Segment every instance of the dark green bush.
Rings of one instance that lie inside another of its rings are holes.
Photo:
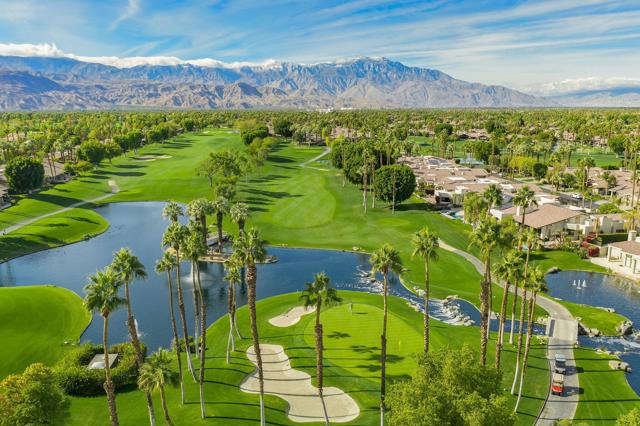
[[[104,371],[100,369],[90,370],[86,367],[94,356],[103,352],[103,346],[87,343],[71,351],[55,366],[56,380],[65,393],[77,396],[90,396],[103,394]],[[135,385],[137,377],[137,368],[135,358],[135,351],[130,343],[114,344],[109,352],[119,354],[117,364],[111,369],[112,379],[117,390]]]

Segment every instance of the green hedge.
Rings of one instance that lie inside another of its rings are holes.
[[[628,237],[628,233],[612,233],[610,234],[599,234],[598,236],[598,240],[602,243],[600,244],[604,245],[616,242],[625,241],[626,241]]]
[[[88,364],[95,355],[103,353],[103,346],[88,343],[80,346],[66,355],[55,367],[56,380],[65,393],[76,396],[91,396],[104,394],[103,382],[105,378],[103,369],[87,369]],[[109,353],[119,354],[116,365],[111,369],[112,379],[117,390],[135,385],[137,378],[137,369],[134,349],[130,343],[124,343],[111,346]]]

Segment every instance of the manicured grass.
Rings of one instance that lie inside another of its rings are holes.
[[[533,262],[541,267],[545,272],[553,267],[557,267],[563,270],[575,270],[599,272],[606,272],[606,269],[600,266],[580,258],[576,253],[563,251],[541,251],[536,253],[532,257]]]
[[[75,343],[91,320],[89,312],[84,309],[81,298],[67,289],[51,286],[30,286],[28,287],[0,287],[0,343],[0,379],[9,374],[22,372],[25,367],[37,361],[50,366],[57,361],[68,347],[65,342]]]
[[[620,167],[620,166],[624,158],[618,157],[613,153],[593,152],[594,153],[584,152],[577,152],[572,154],[571,159],[571,166],[576,167],[579,159],[583,158],[588,156],[593,158],[595,162],[596,166],[600,167],[609,166],[613,166]]]
[[[79,241],[89,236],[94,236],[103,232],[108,228],[109,224],[104,218],[94,211],[87,208],[75,208],[41,219],[29,225],[22,227],[15,231],[0,236],[0,261],[4,261],[30,253]]]
[[[340,291],[344,302],[323,312],[322,317],[325,339],[325,386],[335,386],[349,393],[358,403],[362,414],[348,425],[379,425],[379,339],[382,323],[382,298],[378,295]],[[206,363],[206,396],[208,420],[199,419],[198,389],[190,378],[186,377],[188,405],[179,406],[179,389],[170,389],[168,395],[171,412],[176,425],[218,424],[231,425],[243,425],[255,423],[259,417],[258,396],[241,392],[238,386],[255,368],[244,355],[251,342],[249,336],[248,310],[244,307],[238,311],[239,326],[245,338],[237,343],[237,349],[227,366],[225,359],[226,340],[229,320],[225,317],[210,326],[208,333],[209,344]],[[267,320],[299,304],[298,294],[286,294],[258,302],[258,314],[261,342],[283,345],[293,368],[305,371],[315,379],[315,361],[313,325],[314,315],[304,316],[298,324],[287,328],[277,328],[270,325]],[[391,297],[389,302],[388,373],[390,381],[407,378],[417,368],[413,355],[421,351],[422,338],[421,315],[409,307],[403,300]],[[547,372],[543,346],[534,345],[519,418],[522,425],[531,425],[547,389]],[[69,425],[106,425],[108,421],[105,397],[73,398]],[[453,327],[432,320],[432,344],[434,348],[446,345],[457,347],[465,343],[476,346],[479,335],[478,327]],[[117,401],[121,424],[143,424],[147,421],[143,395],[135,390],[118,394]],[[287,404],[279,398],[267,395],[265,399],[268,424],[293,424],[286,417]],[[505,350],[505,389],[510,381],[514,355],[512,348]],[[348,303],[353,303],[353,313],[349,310]],[[156,407],[159,411],[159,402],[156,396]],[[456,339],[449,338],[455,332]]]
[[[580,384],[582,391],[575,419],[577,423],[583,422],[589,425],[597,426],[602,425],[614,425],[617,418],[621,415],[635,408],[640,408],[640,399],[628,385],[624,372],[611,370],[608,364],[609,360],[616,357],[605,355],[601,355],[590,349],[584,348],[575,348],[574,353],[580,374]],[[630,374],[638,374],[634,372]]]

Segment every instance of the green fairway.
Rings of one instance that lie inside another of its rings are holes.
[[[408,288],[423,287],[424,275],[423,260],[411,257],[411,234],[426,225],[448,244],[477,255],[477,249],[468,247],[470,226],[426,210],[425,202],[414,198],[399,206],[393,215],[385,203],[377,203],[365,213],[362,204],[362,193],[356,185],[344,184],[339,171],[317,161],[309,165],[321,165],[326,171],[299,166],[322,153],[323,148],[298,146],[285,142],[276,146],[262,168],[239,182],[236,199],[247,202],[252,212],[247,227],[256,226],[269,244],[302,247],[371,251],[388,242],[399,250],[406,270],[401,276]],[[203,133],[181,135],[166,143],[146,146],[137,155],[166,155],[171,158],[141,161],[130,156],[114,159],[112,166],[106,162],[94,173],[35,195],[0,213],[0,229],[25,219],[57,210],[80,201],[109,194],[108,180],[115,180],[121,191],[100,202],[156,200],[174,199],[185,202],[201,196],[212,197],[207,178],[195,176],[195,166],[211,151],[222,149],[244,149],[238,135],[227,129],[210,129]],[[364,315],[352,318],[343,305],[326,311],[328,386],[337,386],[351,392],[360,405],[363,415],[352,424],[376,424],[378,382],[374,360],[379,338],[379,296],[347,293],[354,303],[361,304]],[[227,321],[221,320],[211,326],[212,339],[209,347],[207,395],[211,414],[226,424],[243,424],[257,416],[257,397],[239,392],[236,385],[254,368],[243,353],[237,353],[230,369],[223,360]],[[0,238],[0,242],[11,241],[12,247],[3,243],[0,256],[18,255],[82,239],[87,235],[104,231],[108,225],[100,215],[85,208],[78,208],[40,220]],[[480,275],[468,261],[456,254],[439,248],[439,260],[431,262],[431,296],[440,298],[455,294],[479,306]],[[419,315],[403,302],[393,299],[389,349],[395,357],[389,367],[390,376],[406,377],[416,365],[410,355],[421,347],[421,321]],[[265,342],[285,345],[293,366],[314,375],[311,326],[308,317],[290,329],[276,329],[264,323],[261,327]],[[548,388],[548,369],[543,345],[535,346],[520,418],[522,424],[532,424]],[[73,425],[106,425],[106,405],[103,398],[75,398],[73,404]],[[597,266],[582,260],[574,253],[549,251],[534,254],[533,261],[546,269],[555,266],[565,269],[601,270]],[[434,322],[433,345],[469,343],[477,348],[479,338],[477,328],[453,327]],[[189,405],[179,407],[179,392],[169,391],[169,399],[177,424],[207,424],[199,420],[196,386],[188,379]],[[122,424],[141,424],[146,422],[143,397],[138,391],[118,395]],[[588,325],[606,332],[621,318],[597,309],[562,302]],[[265,320],[298,303],[296,294],[261,301],[259,315]],[[286,424],[286,404],[278,398],[267,397],[268,418],[275,423]],[[596,392],[604,377],[586,369],[580,381],[586,395]],[[504,358],[505,378],[509,376],[515,356],[508,344]],[[502,290],[494,285],[493,309],[498,312]],[[623,397],[632,390],[622,382],[616,391]],[[241,310],[244,333],[248,335],[246,310]],[[237,228],[225,218],[225,231],[233,233]],[[369,347],[367,351],[357,352],[360,347]],[[17,342],[25,347],[30,342]]]
[[[94,211],[87,208],[74,208],[39,220],[0,237],[0,261],[3,261],[37,251],[75,242],[102,233],[108,228],[109,224],[103,217]]]
[[[50,286],[32,286],[28,287],[0,287],[0,343],[0,379],[9,374],[22,372],[26,366],[37,361],[51,366],[59,359],[68,347],[65,342],[76,343],[92,318],[84,308],[81,299],[74,293],[63,288]]]
[[[605,355],[601,355],[590,349],[584,348],[576,348],[574,352],[578,369],[580,373],[580,383],[582,391],[575,419],[577,423],[583,422],[591,426],[612,425],[619,416],[635,408],[640,408],[640,399],[628,385],[624,372],[611,370],[608,364],[609,360],[616,357]]]
[[[382,324],[382,298],[377,295],[341,291],[343,304],[326,310],[322,315],[325,336],[325,386],[335,386],[349,393],[359,405],[361,414],[357,419],[346,424],[363,425],[379,425],[379,336]],[[240,391],[239,385],[254,369],[244,352],[250,344],[250,338],[240,340],[228,366],[224,360],[229,320],[225,316],[211,326],[208,332],[209,345],[206,364],[206,395],[208,420],[199,419],[198,389],[190,378],[186,378],[188,403],[183,406],[179,405],[179,389],[169,389],[168,396],[172,415],[176,425],[210,424],[243,425],[256,422],[259,417],[258,396]],[[286,294],[258,302],[258,314],[261,342],[283,345],[293,367],[315,376],[315,359],[313,325],[314,315],[305,315],[297,325],[286,328],[272,327],[267,320],[299,304],[298,294]],[[416,367],[413,355],[422,349],[421,315],[409,307],[403,300],[391,297],[389,305],[388,374],[391,381],[408,377]],[[543,345],[534,345],[519,418],[522,425],[532,424],[547,389],[547,373]],[[107,425],[107,416],[106,397],[73,398],[71,425]],[[450,346],[458,347],[464,343],[476,345],[479,338],[478,327],[454,327],[432,320],[432,343],[434,347]],[[117,403],[122,424],[142,424],[147,421],[143,394],[137,390],[118,394]],[[295,424],[286,417],[287,404],[280,398],[267,395],[265,399],[268,424]],[[510,380],[514,355],[512,348],[505,349],[505,388]],[[237,312],[242,335],[249,336],[248,310],[244,307]],[[348,303],[353,303],[353,313],[349,310]],[[449,338],[453,331],[457,339]]]

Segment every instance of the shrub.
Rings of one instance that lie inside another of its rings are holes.
[[[95,140],[88,140],[83,142],[78,149],[78,157],[83,160],[87,161],[93,164],[97,165],[105,158],[106,154],[106,149],[104,145],[99,142]]]
[[[22,425],[37,426],[50,426],[63,425],[69,413],[69,401],[56,382],[54,373],[51,369],[41,364],[31,364],[22,374],[10,375],[0,382],[0,426],[18,426]]]
[[[44,168],[42,162],[32,158],[24,156],[17,156],[8,162],[5,169],[5,175],[7,179],[9,188],[13,191],[19,193],[27,192],[41,186],[44,179]]]
[[[416,180],[413,171],[406,165],[392,165],[382,167],[376,172],[375,189],[376,196],[383,201],[392,202],[396,205],[410,198],[416,187]]]
[[[55,367],[56,379],[61,388],[69,395],[84,396],[100,395],[104,393],[103,385],[104,381],[104,372],[101,368],[91,370],[86,367],[95,355],[103,353],[103,346],[86,343],[68,353]],[[114,344],[110,349],[110,353],[118,353],[118,359],[116,365],[111,369],[112,379],[117,390],[135,385],[137,376],[137,369],[134,349],[130,343]]]

